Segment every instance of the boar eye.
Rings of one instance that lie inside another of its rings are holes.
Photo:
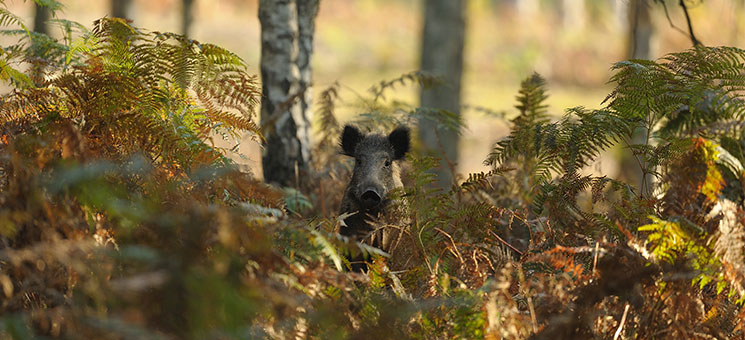
[[[388,159],[384,161],[386,162],[384,163],[385,167],[390,167],[391,165],[391,160]]]

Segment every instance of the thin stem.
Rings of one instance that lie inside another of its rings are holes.
[[[684,0],[679,0],[679,4],[683,9],[687,23],[689,31],[690,37],[694,46],[694,47],[701,46],[702,46],[702,44],[695,36],[690,18],[687,7]]]
[[[628,303],[625,306],[624,312],[619,326],[617,330],[614,335],[614,340],[617,340],[619,337],[625,324],[630,306]]]
[[[650,140],[652,129],[656,120],[656,116],[651,107],[650,106],[649,101],[647,101],[648,118],[646,128],[645,142],[644,144],[646,150],[650,144]],[[647,182],[647,176],[649,173],[649,165],[648,161],[645,161],[645,165],[642,169],[642,186],[646,188],[645,192],[647,197],[650,198],[652,193],[650,188],[652,184]]]
[[[490,233],[499,241],[517,253],[521,256],[523,255],[523,252],[520,251],[515,247],[509,243],[507,242],[495,233],[493,231],[489,230]]]
[[[685,31],[675,25],[670,17],[668,9],[664,0],[655,0],[655,1],[660,3],[663,7],[666,17],[671,27],[672,28],[680,32],[680,33],[687,34]]]

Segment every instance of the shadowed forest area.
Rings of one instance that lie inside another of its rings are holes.
[[[745,49],[745,0],[153,0],[0,0],[0,339],[745,339]]]

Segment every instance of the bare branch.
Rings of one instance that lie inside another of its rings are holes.
[[[683,9],[685,16],[688,28],[688,32],[676,26],[673,22],[670,16],[665,0],[653,0],[657,3],[661,4],[663,8],[670,27],[684,34],[689,35],[692,42],[694,46],[704,46],[695,36],[692,25],[690,17],[688,12],[688,8],[685,3],[685,0],[679,0],[679,4]]]
[[[690,37],[694,46],[702,46],[702,43],[696,38],[694,33],[693,30],[691,20],[688,11],[687,7],[684,0],[679,0],[679,4],[683,9],[687,23],[689,31]]]

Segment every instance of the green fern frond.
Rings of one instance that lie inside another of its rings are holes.
[[[28,33],[31,31],[25,25],[20,17],[7,10],[4,3],[0,3],[1,7],[0,8],[0,26],[6,26],[15,25],[20,27],[24,32]]]
[[[25,88],[34,86],[34,85],[30,78],[24,73],[16,69],[11,66],[4,60],[0,59],[0,80],[10,82],[13,86],[21,88]]]
[[[381,99],[385,99],[384,93],[388,90],[392,90],[398,85],[403,86],[409,83],[415,83],[424,88],[430,88],[442,84],[443,81],[441,77],[420,71],[415,71],[401,75],[394,79],[381,81],[378,85],[373,86],[369,90],[374,97],[372,102],[377,102]]]
[[[429,121],[436,122],[438,131],[443,129],[460,135],[464,129],[464,125],[462,117],[460,114],[452,112],[448,110],[418,107],[409,113],[409,119],[412,121],[419,121],[423,119],[428,119]]]
[[[518,103],[515,107],[519,110],[519,115],[512,120],[513,129],[523,129],[533,125],[546,123],[550,120],[547,111],[548,105],[544,103],[548,98],[545,79],[541,77],[537,72],[522,82],[516,99]]]
[[[606,150],[630,134],[629,122],[611,111],[601,110],[589,111],[579,107],[568,110],[568,114],[560,121],[553,123],[541,123],[532,125],[527,128],[513,130],[509,136],[497,143],[485,161],[484,165],[497,166],[514,159],[521,157],[534,160],[534,164],[528,172],[536,175],[539,181],[545,181],[550,180],[552,171],[572,173],[589,164],[597,158],[601,151]]]
[[[64,5],[59,1],[55,0],[34,0],[35,3],[45,8],[54,14],[56,12],[64,9]]]
[[[472,173],[469,174],[467,179],[460,185],[461,188],[468,191],[472,191],[476,190],[485,189],[491,186],[491,178],[509,171],[514,170],[514,168],[501,167],[499,168],[490,170],[486,172]]]
[[[645,60],[635,60],[620,62],[614,65],[612,69],[616,72],[610,80],[618,85],[606,100],[608,107],[624,117],[641,121],[646,127],[651,128],[661,123],[660,132],[662,137],[694,133],[702,126],[716,122],[743,116],[745,112],[742,94],[745,87],[745,76],[743,72],[745,60],[745,50],[729,47],[700,47],[690,50],[667,55],[658,62]]]

